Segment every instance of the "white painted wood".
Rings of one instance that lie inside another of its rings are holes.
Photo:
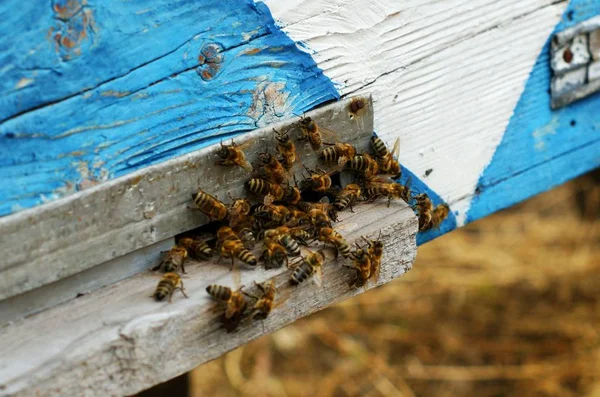
[[[551,0],[452,0],[440,1],[418,0],[397,1],[393,0],[294,0],[288,1],[266,0],[275,18],[292,38],[311,50],[311,54],[327,75],[340,85],[342,94],[371,93],[375,99],[376,120],[375,130],[390,146],[399,135],[401,139],[401,162],[418,175],[423,175],[428,168],[433,170],[426,183],[458,212],[457,219],[459,226],[463,223],[481,173],[489,162],[504,132],[536,59],[568,3]]]
[[[48,204],[0,218],[0,250],[3,254],[0,260],[0,300],[20,294],[79,273],[137,250],[171,238],[175,235],[207,223],[208,217],[199,212],[188,208],[192,204],[191,195],[201,188],[228,204],[227,193],[239,198],[246,195],[244,184],[251,176],[239,167],[220,167],[214,164],[218,158],[215,153],[219,145],[215,145],[108,182]],[[348,108],[350,99],[329,105],[306,114],[323,126],[342,132],[344,141],[354,144],[360,152],[368,149],[373,130],[373,108],[369,98],[365,96],[366,106],[360,115],[351,118]],[[253,143],[246,150],[248,162],[255,163],[260,152],[264,152],[268,145],[275,147],[273,128],[284,131],[297,123],[298,117],[251,132],[236,140],[239,145],[249,140]],[[297,143],[297,151],[304,165],[311,167],[318,163],[317,156],[308,144]],[[301,181],[304,170],[298,162],[291,171]],[[120,280],[118,272],[105,272],[104,283],[112,275],[112,282]],[[296,126],[288,131],[292,140],[300,137],[300,130]]]
[[[172,378],[251,340],[280,328],[298,319],[335,302],[339,302],[365,290],[348,288],[351,272],[339,263],[329,260],[324,267],[323,288],[309,281],[297,288],[288,284],[290,270],[281,269],[267,271],[260,269],[229,273],[228,266],[204,263],[187,265],[184,281],[189,300],[176,293],[172,304],[155,302],[149,297],[160,277],[152,272],[145,272],[0,329],[0,396],[102,396],[131,394]],[[399,200],[387,208],[385,200],[372,204],[360,204],[355,207],[356,213],[342,212],[338,230],[351,242],[363,235],[376,238],[381,230],[385,248],[379,285],[402,275],[411,267],[416,255],[417,220],[411,209]],[[231,286],[274,278],[279,289],[279,303],[266,321],[256,323],[232,335],[220,329],[212,301],[205,292],[206,285],[216,283]]]

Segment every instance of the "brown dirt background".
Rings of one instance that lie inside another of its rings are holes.
[[[414,269],[400,279],[303,319],[271,335],[259,339],[191,372],[191,396],[280,396],[284,397],[367,396],[600,396],[600,187],[597,172],[579,178],[521,204],[478,221],[420,247]]]

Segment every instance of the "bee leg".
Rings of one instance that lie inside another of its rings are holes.
[[[352,202],[349,202],[349,204],[350,212],[352,213],[356,212],[353,210],[353,207]]]
[[[232,254],[231,259],[231,263],[230,270],[231,272],[234,268],[234,258]]]
[[[182,281],[181,283],[181,287],[180,285],[179,289],[184,296],[185,298],[189,298],[189,297],[185,292]]]
[[[388,201],[387,206],[389,209],[392,200],[392,196],[388,196]]]
[[[185,275],[186,272],[184,268],[184,262],[181,263],[181,267],[182,273],[184,273]]]

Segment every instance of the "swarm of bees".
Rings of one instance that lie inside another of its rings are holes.
[[[410,181],[405,185],[395,181],[401,176],[401,167],[398,161],[399,139],[389,151],[381,139],[374,136],[371,141],[372,153],[360,153],[351,143],[329,142],[336,134],[319,125],[309,117],[303,117],[291,128],[296,130],[297,139],[293,140],[289,131],[274,131],[273,150],[259,153],[257,164],[250,164],[244,152],[249,144],[221,144],[216,154],[216,165],[242,168],[248,175],[245,185],[248,196],[236,198],[229,196],[229,205],[201,189],[191,195],[196,208],[210,218],[213,232],[201,235],[185,235],[177,239],[175,245],[154,269],[165,272],[152,296],[157,300],[171,299],[174,292],[179,289],[186,298],[180,273],[185,273],[184,264],[189,257],[205,262],[218,253],[218,263],[224,260],[234,272],[239,267],[251,269],[260,265],[267,269],[288,268],[289,272],[288,287],[292,289],[312,278],[317,286],[322,286],[322,269],[328,259],[339,261],[350,273],[350,288],[364,287],[371,280],[378,281],[384,246],[381,237],[371,240],[363,237],[361,242],[349,243],[335,227],[339,212],[353,209],[358,202],[370,203],[381,198],[387,198],[389,208],[391,200],[402,200],[409,204],[418,215],[420,231],[438,228],[449,213],[449,207],[444,204],[434,207],[426,193],[415,194],[410,190]],[[206,291],[216,302],[222,313],[220,320],[227,332],[234,331],[244,324],[266,319],[273,308],[277,291],[281,288],[273,280],[253,285],[254,294],[244,290],[243,285],[236,289],[214,284],[207,287]],[[309,145],[323,165],[312,169],[303,165],[296,149],[297,144]],[[352,118],[360,114],[366,106],[363,99],[351,101],[348,110]],[[353,173],[355,179],[344,187],[334,178],[342,171]],[[289,173],[293,168],[303,171],[303,179],[299,181]]]

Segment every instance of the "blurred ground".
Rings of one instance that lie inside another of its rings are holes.
[[[313,315],[198,368],[191,373],[191,396],[436,396],[600,396],[600,187],[590,174],[517,206],[486,218],[420,247],[414,269],[396,281]]]

